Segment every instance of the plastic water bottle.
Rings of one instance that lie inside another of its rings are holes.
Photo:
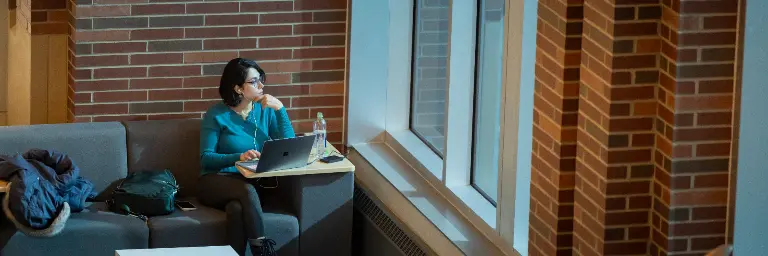
[[[325,156],[326,149],[327,145],[326,136],[326,122],[323,118],[323,114],[320,112],[318,112],[316,121],[314,123],[314,133],[316,136],[315,140],[316,154],[317,158],[321,158]]]

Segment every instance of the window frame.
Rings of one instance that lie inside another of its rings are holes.
[[[476,70],[472,68],[464,74],[455,70],[461,70],[462,64],[473,68],[476,61],[479,0],[463,1],[452,1],[450,16],[448,80],[448,94],[446,108],[446,158],[441,158],[410,130],[410,117],[414,31],[399,29],[403,27],[414,28],[414,0],[391,0],[384,3],[373,1],[364,3],[379,6],[366,8],[381,10],[388,9],[386,17],[375,16],[373,11],[351,15],[348,68],[347,145],[353,148],[358,144],[383,143],[408,162],[433,189],[444,197],[475,226],[493,240],[502,239],[512,246],[514,229],[527,229],[527,227],[513,227],[517,217],[527,217],[529,209],[516,209],[515,199],[517,178],[518,148],[530,148],[531,144],[523,145],[518,144],[518,134],[520,103],[523,14],[524,1],[509,1],[505,4],[504,21],[504,49],[500,146],[497,206],[493,206],[471,183],[472,147],[455,147],[450,145],[474,144],[474,98]],[[471,24],[472,40],[463,44],[453,40],[466,36],[454,27],[463,24]],[[463,49],[471,49],[465,58],[470,61],[461,62],[462,57],[452,54]],[[470,105],[463,113],[455,111],[460,105],[452,102],[462,102]],[[464,10],[471,10],[472,14],[465,18],[456,14]],[[465,125],[461,128],[452,125],[463,116]],[[466,80],[464,87],[452,86]],[[356,20],[354,16],[365,17],[365,21]],[[351,10],[355,10],[356,1],[352,1]],[[386,33],[373,33],[369,31],[386,31]],[[459,101],[465,96],[472,100]],[[462,95],[461,90],[471,90]],[[532,26],[535,32],[535,18]],[[378,21],[384,24],[371,24]]]
[[[414,77],[417,73],[415,68],[413,68],[416,64],[416,58],[413,56],[417,54],[416,39],[416,34],[418,34],[418,25],[416,21],[417,16],[419,11],[418,0],[414,0],[412,5],[411,28],[411,36],[410,40],[411,42],[410,65],[410,75],[408,76],[410,81],[410,96],[414,95],[416,84]],[[414,102],[412,98],[410,99],[409,120],[409,128],[413,134],[417,137],[442,159],[444,158],[444,154],[438,150],[435,146],[428,142],[426,138],[417,131],[416,130],[413,125],[414,121],[414,117],[412,116],[414,108]],[[446,84],[446,91],[447,93],[448,84]],[[448,80],[446,76],[446,82]]]
[[[471,157],[472,153],[471,147],[461,146],[472,144],[473,122],[466,122],[472,119],[474,111],[475,71],[474,65],[475,61],[477,16],[476,1],[454,1],[449,8],[449,29],[447,80],[447,102],[459,102],[446,105],[445,153],[442,157],[429,145],[410,129],[411,107],[412,74],[415,34],[413,30],[392,29],[404,27],[415,28],[415,5],[417,0],[409,0],[390,3],[390,21],[389,56],[387,94],[387,119],[385,123],[385,143],[400,146],[393,146],[401,156],[407,156],[411,165],[434,187],[444,189],[443,193],[449,197],[453,197],[456,204],[462,204],[467,215],[474,214],[492,230],[497,229],[498,209],[470,184]],[[475,40],[460,40],[464,38],[472,38]],[[406,12],[405,5],[410,5]],[[461,31],[465,33],[457,33],[453,31]]]
[[[478,106],[478,96],[474,96],[472,121],[473,125],[471,133],[472,139],[471,148],[470,171],[470,178],[469,182],[471,186],[495,207],[498,207],[498,195],[496,201],[483,189],[475,183],[475,173],[476,149],[478,141],[478,137],[476,133],[477,129],[478,111],[476,110]],[[483,0],[477,0],[476,5],[477,13],[476,11],[475,46],[475,63],[480,63],[482,28],[483,24],[481,11],[484,11]],[[474,68],[474,77],[475,81],[474,86],[474,94],[477,95],[479,91],[479,78],[481,73],[479,68]],[[507,17],[506,16],[507,11],[506,8],[509,3],[504,3],[505,8],[503,20],[505,33],[507,33],[506,28]],[[500,114],[499,121],[499,126],[503,121],[503,114]],[[502,93],[505,84],[504,82],[504,78],[502,78]],[[503,77],[505,72],[503,64],[501,72]],[[503,96],[501,100],[502,105],[500,108],[504,108]],[[501,179],[501,174],[499,171],[497,181]],[[501,43],[506,46],[506,35],[504,35],[505,41]],[[497,193],[499,193],[501,183],[497,187]],[[501,142],[499,142],[499,151],[501,151]],[[501,162],[498,167],[501,168]],[[503,161],[500,158],[499,162]]]

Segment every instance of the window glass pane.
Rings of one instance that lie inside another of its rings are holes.
[[[499,159],[500,127],[503,66],[504,24],[503,20],[504,14],[504,0],[481,0],[478,15],[478,38],[475,106],[474,135],[472,184],[491,201],[495,204],[497,197]]]
[[[411,103],[411,119],[410,126],[412,131],[416,134],[441,156],[444,154],[445,118],[447,90],[447,62],[449,35],[449,0],[415,0],[414,21],[414,30]]]

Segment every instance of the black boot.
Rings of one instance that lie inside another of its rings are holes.
[[[250,239],[251,252],[253,256],[278,256],[274,250],[274,246],[277,244],[274,240],[263,237],[256,239]]]

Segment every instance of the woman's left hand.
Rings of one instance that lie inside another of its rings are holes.
[[[269,107],[277,111],[278,110],[282,109],[284,106],[282,102],[273,96],[269,94],[265,94],[258,100],[261,100],[262,109],[263,108]]]

